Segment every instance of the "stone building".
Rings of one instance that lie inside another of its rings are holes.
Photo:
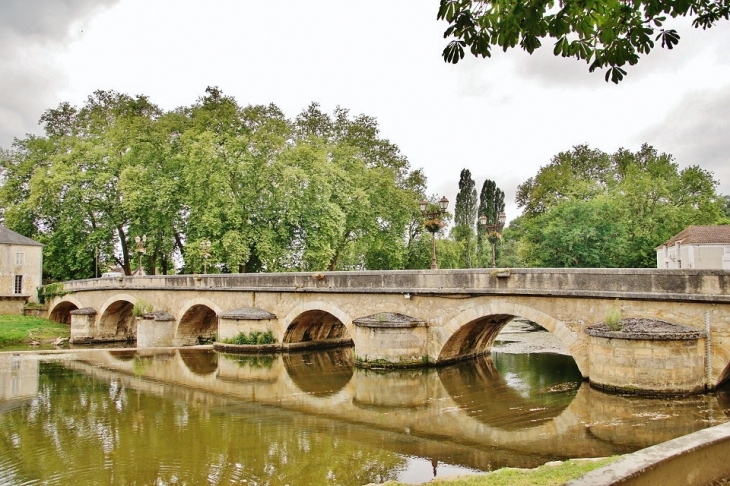
[[[37,242],[8,229],[0,223],[0,313],[21,313],[24,302],[38,301],[36,289],[42,282],[42,266],[43,258],[42,251],[43,245]]]
[[[678,269],[682,268],[691,269],[723,269],[730,270],[730,226],[690,226],[685,229],[661,245],[655,248],[657,252],[657,268]]]

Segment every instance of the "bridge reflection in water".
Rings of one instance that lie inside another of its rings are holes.
[[[360,484],[391,479],[418,481],[457,467],[479,470],[492,470],[503,466],[534,467],[550,460],[625,453],[728,420],[729,401],[726,394],[655,399],[610,395],[594,390],[581,381],[580,373],[570,357],[548,354],[512,355],[499,353],[441,368],[394,371],[354,369],[352,348],[270,356],[227,355],[201,349],[86,351],[57,362],[41,362],[32,390],[36,391],[0,414],[0,483],[51,482],[71,479],[81,483],[226,483],[244,480],[262,484]]]

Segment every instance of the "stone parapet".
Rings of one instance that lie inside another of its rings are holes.
[[[508,277],[488,269],[470,269],[466,270],[371,271],[355,272],[230,274],[197,276],[189,275],[128,277],[117,279],[91,279],[66,282],[63,289],[67,292],[78,292],[106,289],[192,290],[223,291],[360,293],[391,293],[417,295],[434,294],[499,295],[519,295],[637,299],[655,299],[658,293],[666,300],[730,303],[730,272],[720,270],[607,269],[510,269]]]
[[[689,434],[624,456],[616,462],[595,470],[567,483],[566,486],[610,486],[617,485],[630,486],[678,485],[687,486],[704,486],[712,484],[726,484],[725,480],[730,476],[730,466],[727,461],[730,456],[730,422]]]

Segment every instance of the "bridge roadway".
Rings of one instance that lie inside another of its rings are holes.
[[[387,439],[376,439],[377,444],[400,443],[414,445],[413,436],[424,441],[419,443],[436,456],[445,449],[463,449],[462,465],[486,469],[523,461],[523,467],[534,467],[542,463],[545,451],[553,451],[564,458],[583,457],[603,457],[633,451],[696,431],[698,409],[716,410],[711,416],[702,417],[712,423],[727,421],[714,395],[704,395],[669,401],[653,421],[647,419],[646,404],[633,398],[603,393],[583,383],[578,389],[565,390],[560,401],[552,394],[551,403],[538,403],[523,397],[524,390],[515,389],[500,376],[489,356],[484,357],[459,365],[427,370],[389,371],[386,376],[373,370],[352,368],[352,355],[349,349],[309,354],[299,353],[275,357],[237,356],[209,352],[207,359],[198,351],[181,348],[119,351],[97,350],[79,353],[74,360],[65,361],[64,366],[104,379],[121,380],[127,387],[166,396],[185,394],[186,402],[200,401],[210,405],[213,397],[300,413],[322,420],[364,427],[376,434],[385,434]],[[635,425],[630,437],[618,431],[622,422]],[[484,457],[473,453],[475,445],[481,450],[502,450]],[[465,390],[486,396],[464,395]],[[417,454],[428,457],[429,452],[422,450]]]
[[[169,315],[152,326],[157,334],[143,337],[147,343],[179,346],[193,344],[218,332],[227,318],[241,329],[271,330],[277,342],[285,346],[324,344],[352,339],[357,359],[365,360],[380,347],[400,359],[439,364],[487,353],[500,330],[516,316],[534,321],[555,335],[573,357],[585,379],[590,377],[589,338],[584,328],[604,321],[605,311],[618,299],[624,317],[653,318],[704,330],[709,317],[709,346],[696,346],[695,354],[710,351],[705,384],[709,389],[730,378],[730,272],[718,270],[603,269],[516,269],[506,270],[474,269],[464,270],[349,272],[156,276],[93,279],[63,283],[65,295],[51,299],[48,317],[61,322],[72,322],[72,338],[106,340],[137,338],[141,343],[133,313],[134,304],[143,300]],[[414,317],[412,327],[387,330],[385,337],[376,335],[378,325],[359,326],[358,319],[372,315],[371,324],[381,317],[388,321],[390,312]],[[270,317],[240,322],[235,311],[243,308],[262,311]]]

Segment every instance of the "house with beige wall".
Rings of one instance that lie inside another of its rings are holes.
[[[25,302],[38,300],[36,288],[42,284],[43,245],[33,240],[8,229],[0,223],[0,313],[17,313],[18,308],[22,313],[22,306]]]
[[[678,269],[682,268],[691,269],[721,269],[730,270],[730,225],[716,225],[714,226],[690,226],[685,229],[661,245],[655,248],[657,252],[657,268]]]

